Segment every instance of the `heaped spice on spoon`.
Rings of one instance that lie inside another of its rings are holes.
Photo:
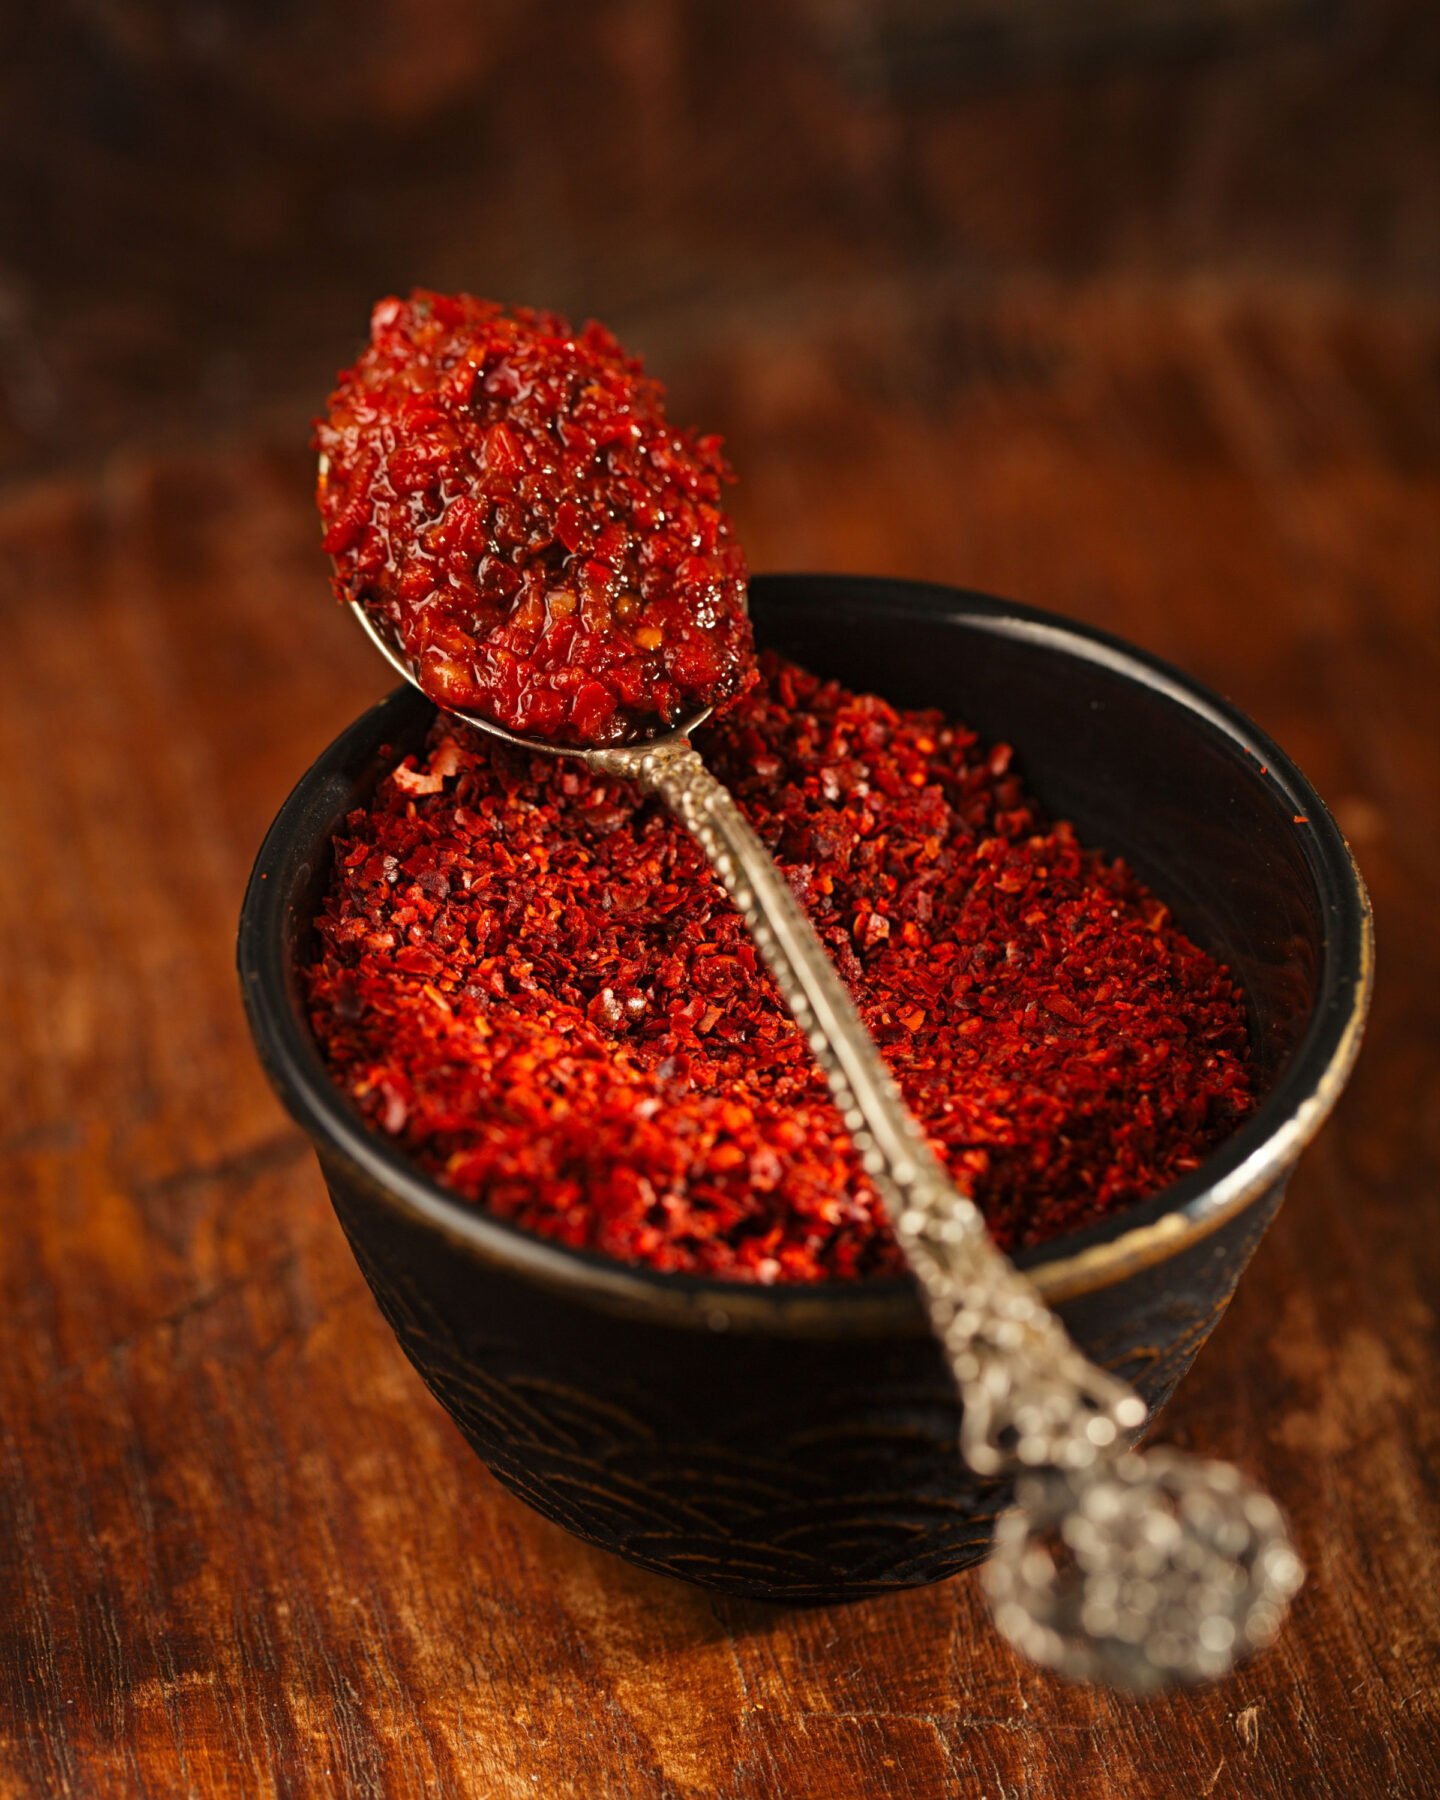
[[[515,733],[560,744],[606,745],[655,733],[739,692],[753,669],[753,641],[744,608],[746,566],[720,502],[729,473],[717,439],[675,429],[666,418],[662,390],[599,324],[577,331],[557,315],[417,290],[408,300],[386,299],[373,310],[370,344],[340,381],[315,437],[323,461],[318,495],[337,598],[361,603],[398,637],[426,693],[443,705],[482,716]]]
[[[897,1272],[904,1265],[810,1051],[696,845],[662,807],[579,764],[510,751],[440,716],[423,757],[407,757],[342,829],[306,986],[315,1032],[336,1079],[374,1127],[455,1192],[541,1234],[649,1267],[752,1281],[816,1281]],[[1243,1001],[1229,973],[1187,939],[1125,867],[1081,846],[1067,825],[1045,819],[1012,767],[1010,753],[932,712],[905,712],[766,656],[759,684],[707,729],[705,752],[795,886],[917,1116],[1006,1249],[1029,1245],[1133,1203],[1190,1171],[1253,1107]]]

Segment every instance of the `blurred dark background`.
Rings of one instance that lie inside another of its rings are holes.
[[[741,471],[794,480],[788,442],[861,428],[874,411],[939,419],[986,379],[1051,397],[1079,381],[1088,356],[1111,365],[1154,287],[1212,305],[1217,289],[1282,322],[1348,294],[1432,302],[1440,282],[1440,11],[1423,0],[605,0],[546,6],[515,0],[55,0],[33,7],[11,1],[0,37],[0,476],[13,478],[171,432],[224,434],[264,413],[297,430],[361,337],[372,298],[419,282],[603,316],[671,381],[678,409],[728,431]],[[1204,407],[1178,383],[1166,403],[1176,431],[1204,434]]]

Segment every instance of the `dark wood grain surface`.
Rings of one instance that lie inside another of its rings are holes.
[[[115,453],[98,472],[17,486],[0,506],[5,651],[0,705],[5,1117],[0,1217],[0,1794],[107,1795],[871,1796],[1416,1795],[1437,1791],[1436,1185],[1436,570],[1440,549],[1440,451],[1424,394],[1440,333],[1407,307],[1185,288],[1018,288],[961,322],[1010,375],[946,367],[922,406],[847,390],[848,328],[717,349],[702,379],[729,396],[743,525],[758,566],[826,564],[962,579],[1071,611],[1138,638],[1228,691],[1298,754],[1350,832],[1375,893],[1382,967],[1371,1039],[1340,1112],[1310,1154],[1229,1315],[1166,1415],[1169,1438],[1243,1461],[1286,1503],[1313,1574],[1281,1646],[1221,1688],[1133,1706],[1021,1668],[990,1634],[972,1578],[847,1609],[775,1612],[651,1579],[567,1538],[496,1487],[403,1362],[350,1260],[306,1148],[269,1095],[247,1045],[230,966],[236,908],[252,850],[295,774],[383,683],[359,635],[328,609],[301,451],[257,437],[171,455]]]
[[[1417,0],[1188,0],[1182,8],[1096,8],[1094,29],[1061,2],[613,0],[547,8],[434,0],[269,0],[267,6],[13,7],[0,18],[0,1474],[0,1800],[349,1795],[561,1800],[1408,1799],[1440,1793],[1440,947],[1440,708],[1439,13]],[[232,971],[233,928],[250,859],[277,805],[310,758],[386,684],[370,650],[329,604],[308,493],[307,419],[378,293],[419,280],[602,314],[649,355],[684,415],[724,429],[743,477],[736,511],[755,566],[890,572],[980,585],[1123,632],[1227,692],[1287,746],[1330,800],[1373,888],[1380,945],[1376,1011],[1360,1067],[1218,1331],[1165,1415],[1162,1436],[1243,1463],[1287,1506],[1312,1574],[1281,1644],[1223,1686],[1139,1705],[1064,1686],[1018,1665],[991,1635],[973,1577],[845,1609],[768,1611],[643,1576],[541,1522],[488,1478],[399,1354],[349,1256],[306,1146],[269,1094],[248,1045]]]

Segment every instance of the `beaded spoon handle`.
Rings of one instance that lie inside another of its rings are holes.
[[[963,1403],[960,1450],[977,1475],[1013,1478],[1020,1510],[1002,1517],[984,1578],[997,1626],[1020,1652],[1066,1676],[1146,1692],[1176,1682],[1215,1678],[1273,1637],[1304,1574],[1277,1507],[1229,1465],[1162,1450],[1137,1455],[1126,1441],[1146,1420],[1146,1405],[1128,1385],[1085,1359],[1032,1284],[994,1247],[975,1202],[960,1192],[926,1141],[789,884],[727,790],[706,768],[687,737],[707,712],[660,739],[624,748],[574,749],[520,738],[481,717],[460,713],[464,722],[525,749],[575,757],[662,799],[697,841],[743,918],[830,1085],[840,1113],[923,1293]],[[362,606],[351,607],[377,648],[407,680],[416,681],[407,661]]]
[[[1272,1639],[1303,1573],[1276,1506],[1228,1465],[1157,1450],[1142,1456],[1126,1448],[1126,1437],[1146,1420],[1145,1404],[1126,1384],[1086,1360],[1033,1286],[992,1243],[975,1203],[959,1191],[923,1136],[792,890],[729,794],[686,741],[655,747],[591,753],[591,762],[661,797],[697,840],[746,923],[828,1080],[841,1115],[924,1294],[963,1401],[961,1451],[981,1476],[1015,1476],[1021,1511],[1003,1518],[984,1580],[999,1628],[1022,1653],[1066,1675],[1141,1690],[1224,1674],[1240,1656]],[[1045,1546],[1057,1534],[1072,1561],[1063,1569]]]

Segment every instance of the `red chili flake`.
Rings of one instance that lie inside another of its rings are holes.
[[[324,458],[317,494],[338,599],[360,601],[396,630],[427,693],[445,707],[477,712],[518,733],[557,742],[598,745],[645,734],[729,698],[751,679],[754,647],[745,609],[745,562],[719,501],[730,474],[717,438],[676,430],[665,418],[663,391],[598,323],[577,332],[558,315],[416,290],[409,300],[382,300],[372,315],[371,342],[340,380],[314,438]]]
[[[661,806],[574,763],[509,751],[440,716],[422,759],[408,759],[341,831],[307,984],[313,1026],[336,1079],[371,1123],[456,1193],[548,1237],[652,1267],[762,1282],[843,1279],[897,1271],[903,1262],[810,1052],[697,847]],[[935,712],[905,712],[766,656],[759,684],[707,732],[706,759],[733,791],[801,898],[935,1148],[975,1196],[1001,1246],[1029,1245],[1133,1203],[1186,1173],[1254,1106],[1243,1002],[1228,972],[1188,940],[1123,864],[1081,847],[1069,825],[1047,821],[1023,788],[1007,747],[988,747]]]

